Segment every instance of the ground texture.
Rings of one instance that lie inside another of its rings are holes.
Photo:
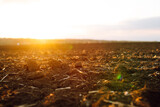
[[[92,43],[88,44],[66,44],[48,45],[6,46],[0,46],[0,106],[12,107],[82,107],[132,107],[136,106],[147,107],[159,107],[160,105],[160,43]]]

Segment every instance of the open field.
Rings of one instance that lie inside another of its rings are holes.
[[[67,44],[63,44],[19,45],[4,45],[0,46],[0,106],[13,107],[11,106],[18,107],[62,107],[91,107],[89,106],[98,107],[132,107],[136,106],[147,107],[160,107],[160,43],[156,42],[125,42],[121,43],[116,42],[114,43],[85,43]]]

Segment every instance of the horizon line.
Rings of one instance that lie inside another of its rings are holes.
[[[100,39],[96,39],[84,38],[86,39],[78,38],[61,38],[57,39],[59,38],[51,39],[43,39],[29,38],[12,38],[0,37],[0,39],[13,39],[11,40],[16,39],[14,40],[19,39],[28,40],[26,39],[35,40],[84,40],[97,41],[104,41],[108,42],[106,41],[111,42],[160,42],[160,41],[156,40],[150,40],[152,41],[146,40],[114,40]]]

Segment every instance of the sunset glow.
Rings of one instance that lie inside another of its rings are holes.
[[[49,39],[75,38],[88,39],[86,38],[95,39],[106,39],[112,40],[116,38],[117,40],[121,40],[121,37],[127,40],[131,34],[130,30],[123,29],[120,27],[125,23],[129,21],[134,21],[141,20],[149,18],[160,17],[159,9],[160,10],[159,6],[160,2],[159,0],[140,0],[142,1],[134,0],[129,1],[127,0],[111,0],[113,1],[107,0],[83,0],[79,1],[71,0],[57,0],[59,1],[53,0],[0,0],[0,37],[11,38],[26,38]],[[134,29],[136,30],[144,31],[141,36],[146,36],[149,40],[149,36],[153,36],[158,39],[159,32],[155,34],[155,32],[150,32],[155,30],[154,28],[148,29],[138,29]],[[97,30],[97,26],[105,26],[101,30]],[[146,31],[151,33],[151,35],[146,35]],[[116,27],[120,26],[118,29],[111,29]],[[127,28],[130,25],[126,25]],[[116,34],[120,31],[121,33]],[[158,30],[160,29],[159,26]],[[112,34],[109,33],[112,32]],[[130,37],[133,38],[133,36]]]

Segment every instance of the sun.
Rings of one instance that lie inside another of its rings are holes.
[[[25,35],[27,35],[22,37],[24,38],[28,37],[26,38],[41,39],[60,39],[71,38],[75,36],[76,35],[83,35],[85,34],[85,30],[77,27],[68,26],[64,26],[58,27],[58,25],[54,25],[56,26],[49,26],[45,28],[36,28],[39,29],[43,29],[36,32],[35,31],[31,32],[25,32]],[[51,30],[52,29],[54,30]]]

